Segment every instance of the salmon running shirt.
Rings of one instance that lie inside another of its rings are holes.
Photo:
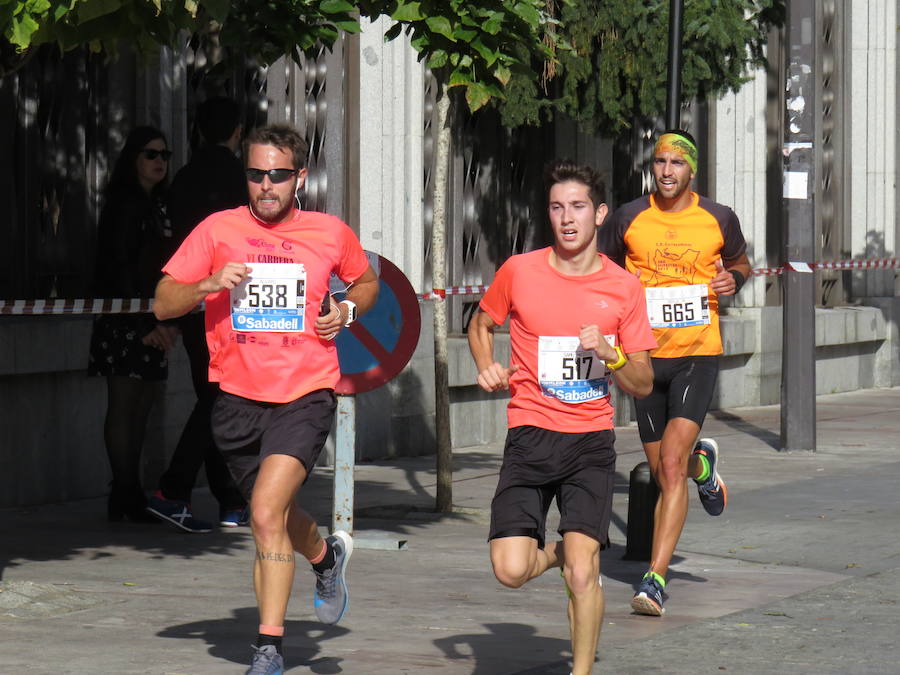
[[[273,225],[264,224],[253,216],[246,206],[211,214],[193,230],[162,270],[181,283],[195,283],[209,276],[230,261],[248,264],[251,278],[231,291],[225,290],[206,296],[205,323],[210,356],[209,381],[218,382],[223,391],[261,402],[286,403],[317,389],[333,389],[341,376],[334,342],[318,338],[315,332],[315,322],[328,290],[332,272],[347,283],[355,281],[367,271],[369,262],[354,232],[338,218],[319,212],[296,211],[290,221]]]
[[[651,355],[655,358],[720,355],[723,350],[719,326],[718,299],[708,284],[717,273],[715,262],[721,257],[725,266],[746,253],[746,245],[737,216],[731,209],[693,192],[690,206],[678,212],[665,212],[659,209],[652,194],[643,196],[618,208],[604,224],[600,233],[600,249],[633,274],[638,274],[646,290],[648,315],[659,346]]]
[[[511,399],[508,408],[509,428],[528,425],[559,432],[577,433],[613,429],[613,408],[609,399],[609,370],[593,351],[581,351],[578,336],[583,325],[596,325],[612,344],[621,346],[625,354],[654,349],[656,343],[648,323],[642,289],[636,278],[601,254],[602,269],[586,276],[567,276],[551,266],[549,257],[550,247],[510,257],[500,268],[480,303],[480,307],[498,326],[510,318],[511,364],[520,367],[510,378]]]

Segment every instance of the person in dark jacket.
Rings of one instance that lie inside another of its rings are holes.
[[[108,399],[104,428],[104,438],[112,474],[112,481],[108,504],[109,521],[148,521],[153,519],[146,511],[146,498],[141,485],[140,461],[149,411],[167,376],[167,352],[173,345],[178,333],[177,327],[159,322],[150,314],[108,314],[96,318],[91,339],[88,374],[107,378]],[[118,158],[105,193],[105,202],[99,221],[95,297],[112,298],[152,298],[162,265],[173,250],[172,234],[166,214],[164,198],[170,153],[163,132],[150,126],[140,126],[131,131]]]
[[[211,531],[211,524],[194,517],[190,497],[200,469],[204,465],[210,490],[219,504],[219,524],[225,528],[246,525],[249,519],[244,498],[235,484],[213,440],[210,425],[210,414],[219,386],[208,381],[209,356],[205,332],[203,312],[194,312],[178,320],[189,361],[197,401],[185,426],[167,469],[161,477],[158,490],[149,500],[149,512],[187,532],[198,533]],[[211,213],[237,207],[247,202],[247,188],[242,163],[236,154],[241,138],[240,108],[234,100],[224,97],[206,99],[198,108],[196,121],[203,143],[192,156],[190,161],[176,174],[168,194],[168,211],[173,227],[175,244],[179,245],[196,226]]]

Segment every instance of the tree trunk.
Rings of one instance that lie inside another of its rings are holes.
[[[451,446],[447,334],[447,299],[440,294],[433,300],[434,335],[435,415],[436,439],[436,467],[437,477],[436,508],[438,512],[452,512],[452,451]],[[450,133],[449,123],[450,99],[446,84],[442,82],[439,86],[436,123],[437,137],[435,162],[432,241],[432,284],[435,289],[445,289],[447,285],[446,256],[446,221],[448,192]]]

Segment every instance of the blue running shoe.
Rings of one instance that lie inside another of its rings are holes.
[[[705,456],[709,464],[709,475],[704,482],[697,482],[698,492],[702,505],[709,515],[718,516],[723,512],[727,504],[727,489],[724,482],[717,471],[718,457],[718,446],[715,440],[706,438],[699,440],[692,454]]]
[[[339,530],[327,538],[329,545],[334,549],[335,565],[330,569],[323,572],[316,572],[316,589],[314,597],[314,606],[317,617],[323,624],[337,624],[344,614],[349,604],[349,597],[345,574],[346,567],[353,550],[353,542],[351,536],[343,530]]]
[[[249,507],[245,507],[241,509],[226,509],[220,510],[220,526],[228,528],[234,528],[247,525],[250,518]]]
[[[284,663],[282,655],[279,655],[274,645],[265,645],[261,647],[253,646],[254,653],[250,668],[246,671],[245,675],[283,675],[284,669]]]
[[[631,606],[634,612],[644,615],[655,616],[661,616],[665,611],[663,607],[664,598],[663,589],[655,578],[649,572],[644,576],[631,602]]]
[[[165,498],[158,492],[148,499],[147,511],[161,519],[174,525],[184,531],[192,533],[204,533],[211,532],[213,528],[210,523],[198,519],[193,516],[190,504],[177,500],[171,500]]]

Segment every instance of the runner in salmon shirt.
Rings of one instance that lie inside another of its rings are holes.
[[[353,548],[351,536],[340,530],[323,539],[313,518],[295,503],[295,497],[313,469],[331,427],[336,405],[334,389],[340,377],[334,337],[375,303],[378,281],[356,236],[345,223],[330,215],[296,209],[297,192],[306,182],[308,143],[290,127],[276,125],[253,130],[245,142],[246,174],[250,204],[210,215],[193,230],[163,270],[165,275],[157,287],[154,311],[158,317],[180,317],[205,300],[207,341],[210,353],[210,380],[219,383],[221,391],[212,411],[212,432],[218,448],[251,507],[251,524],[256,546],[254,581],[261,622],[249,675],[280,675],[285,668],[281,649],[285,615],[294,575],[296,551],[310,562],[316,576],[315,611],[322,623],[338,623],[349,604],[345,570]],[[328,292],[332,272],[350,285],[346,299],[337,304]]]
[[[491,509],[490,555],[495,577],[504,585],[516,589],[551,568],[561,567],[568,591],[574,675],[589,675],[595,660],[604,606],[600,573],[600,550],[607,544],[615,471],[613,412],[609,397],[610,378],[623,390],[637,397],[648,395],[652,386],[649,350],[657,346],[647,319],[643,290],[636,278],[597,252],[597,231],[607,213],[602,182],[591,168],[560,161],[547,170],[548,209],[554,245],[510,258],[500,267],[469,326],[468,337],[481,388],[489,392],[509,389],[508,432],[500,476]],[[508,366],[493,360],[493,332],[510,318],[511,361]],[[545,519],[554,496],[560,513],[559,540],[549,544],[545,540]]]

